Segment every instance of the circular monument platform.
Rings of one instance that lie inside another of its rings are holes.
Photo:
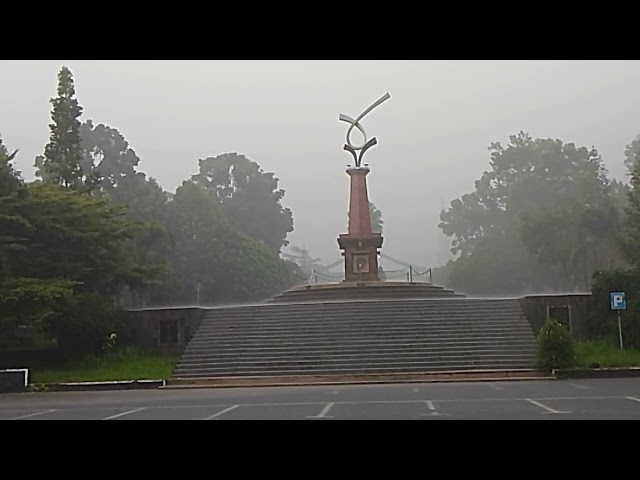
[[[327,284],[299,286],[286,291],[268,300],[267,303],[298,303],[321,302],[331,302],[363,300],[420,299],[455,298],[465,297],[465,295],[456,292],[427,282],[396,282],[375,281],[371,282],[346,282]]]

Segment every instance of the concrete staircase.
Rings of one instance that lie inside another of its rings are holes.
[[[421,300],[411,299],[395,299],[322,303],[270,304],[212,309],[207,312],[174,371],[174,379],[309,376],[313,375],[346,376],[374,374],[405,374],[455,371],[535,369],[536,344],[533,332],[517,300],[489,300],[441,297]]]

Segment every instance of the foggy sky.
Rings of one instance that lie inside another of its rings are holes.
[[[488,145],[523,130],[535,137],[551,137],[585,146],[598,148],[612,177],[625,180],[624,149],[640,131],[638,108],[640,104],[640,61],[131,61],[0,61],[0,133],[9,150],[19,149],[16,166],[27,180],[33,179],[33,162],[48,141],[51,105],[48,100],[56,95],[57,71],[66,64],[74,74],[78,99],[84,110],[83,118],[119,129],[142,160],[139,168],[172,192],[185,179],[197,172],[197,159],[229,152],[242,153],[276,175],[286,192],[283,203],[294,211],[295,230],[288,239],[329,263],[340,258],[336,237],[347,229],[348,177],[344,168],[353,158],[342,149],[348,125],[337,120],[341,112],[354,118],[388,90],[392,98],[362,120],[369,137],[376,136],[379,143],[364,155],[372,170],[368,177],[370,198],[382,211],[385,227],[382,253],[427,266],[437,266],[440,243],[438,225],[441,201],[448,202],[474,189],[474,183],[489,166]]]

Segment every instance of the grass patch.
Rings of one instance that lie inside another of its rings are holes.
[[[56,348],[56,342],[45,338],[35,336],[30,338],[21,340],[17,339],[6,339],[0,340],[0,352],[9,352],[16,351],[20,352],[27,351],[38,351],[44,349]]]
[[[581,341],[575,342],[575,347],[576,367],[589,368],[595,363],[599,364],[603,368],[630,367],[640,367],[640,350],[634,349],[627,349],[621,350],[619,346],[605,340],[592,340],[588,341]]]
[[[67,362],[58,366],[34,367],[30,373],[30,383],[56,383],[137,380],[169,379],[178,360],[178,355],[162,355],[148,353],[136,348],[127,348],[113,351],[102,355],[86,357],[82,359]]]

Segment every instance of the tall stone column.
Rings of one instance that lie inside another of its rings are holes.
[[[378,270],[378,254],[383,242],[382,234],[372,232],[369,205],[366,177],[370,170],[368,167],[356,167],[347,169],[350,179],[350,192],[348,226],[348,233],[340,235],[338,239],[339,246],[343,251],[342,255],[345,259],[345,282],[356,282],[379,281]]]

